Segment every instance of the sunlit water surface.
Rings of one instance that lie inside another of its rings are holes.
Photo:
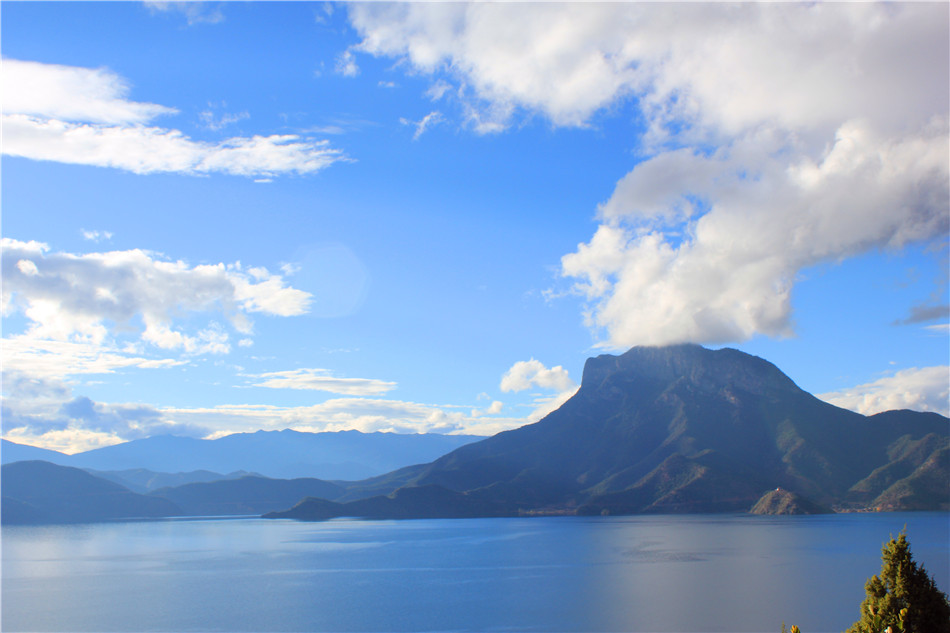
[[[776,631],[785,623],[799,625],[804,632],[841,631],[857,618],[866,578],[879,571],[881,544],[906,526],[913,551],[945,592],[950,584],[950,522],[947,514],[917,513],[778,518],[734,515],[391,521],[335,521],[315,523],[253,519],[195,519],[42,527],[2,527],[2,631],[19,631]]]

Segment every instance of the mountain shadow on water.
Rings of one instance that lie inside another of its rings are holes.
[[[446,491],[474,512],[480,503],[505,514],[567,513],[592,514],[746,512],[767,492],[781,487],[803,503],[842,510],[950,509],[950,420],[937,414],[897,410],[868,417],[831,405],[802,390],[772,363],[733,349],[710,350],[694,344],[663,347],[637,347],[620,356],[603,355],[587,360],[581,387],[570,400],[540,421],[460,448],[428,464],[413,466],[355,484],[332,505],[323,500],[306,500],[287,511],[269,516],[322,520],[334,516],[427,516],[438,509],[412,506],[400,501],[413,487]]]

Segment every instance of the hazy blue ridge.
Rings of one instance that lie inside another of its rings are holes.
[[[209,482],[227,479],[234,479],[257,474],[245,471],[237,471],[226,474],[217,473],[206,470],[199,470],[188,472],[169,473],[157,472],[145,469],[131,469],[116,471],[101,471],[87,468],[86,471],[95,476],[104,478],[124,486],[135,492],[145,494],[163,488],[169,488],[194,483]]]
[[[92,475],[80,469],[38,461],[23,461],[3,465],[0,486],[2,490],[2,507],[0,513],[3,524],[62,523],[78,523],[131,518],[153,518],[180,515],[182,510],[169,500],[137,494],[118,484]]]
[[[14,442],[4,439],[0,439],[0,463],[7,464],[22,461],[38,460],[61,465],[69,465],[70,455],[47,449],[14,443]]]
[[[215,474],[206,481],[223,478],[217,474],[243,471],[273,478],[316,478],[328,480],[361,480],[386,473],[412,464],[427,463],[462,445],[484,438],[478,436],[429,434],[363,433],[356,431],[313,433],[284,430],[234,434],[213,440],[165,435],[150,437],[70,455],[4,441],[0,453],[2,464],[35,459],[102,472],[145,470],[170,474],[209,471]],[[109,476],[122,480],[122,475]]]
[[[257,476],[245,476],[234,479],[222,479],[217,481],[192,483],[153,491],[150,496],[169,500],[179,507],[184,515],[202,516],[223,515],[258,515],[286,508],[306,497],[339,498],[346,490],[338,484],[311,478],[286,479],[274,479]]]

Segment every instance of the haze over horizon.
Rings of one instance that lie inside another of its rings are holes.
[[[71,3],[20,2],[3,6],[3,439],[70,453],[163,433],[209,438],[257,429],[342,430],[491,434],[539,419],[576,391],[586,357],[636,346],[682,343],[735,347],[773,362],[803,389],[863,414],[901,407],[950,415],[948,259],[950,197],[950,4],[697,4]]]

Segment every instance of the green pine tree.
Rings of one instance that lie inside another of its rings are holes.
[[[892,538],[883,546],[881,574],[870,577],[865,586],[867,596],[861,605],[861,618],[848,629],[847,633],[950,633],[950,604],[946,595],[938,589],[931,576],[913,560],[906,534],[902,531],[897,539]]]

